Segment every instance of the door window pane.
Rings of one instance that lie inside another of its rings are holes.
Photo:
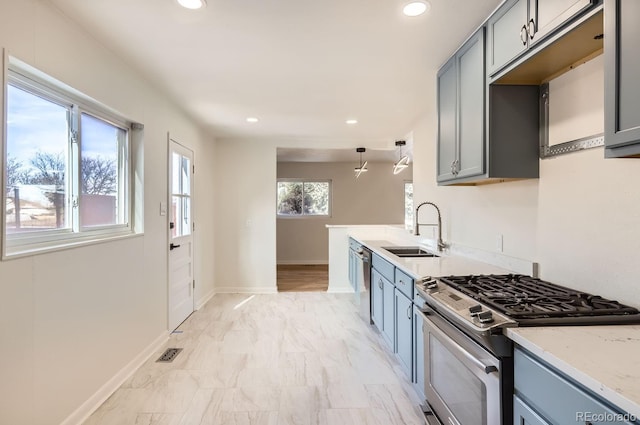
[[[7,85],[7,128],[6,211],[6,234],[68,228],[68,161],[69,139],[68,122],[69,108],[50,101],[13,85]]]
[[[190,201],[191,181],[191,159],[176,152],[172,152],[171,159],[171,180],[172,204],[171,208],[172,214],[172,222],[171,234],[173,238],[191,234],[191,205]]]
[[[122,224],[126,218],[124,214],[119,214],[119,210],[124,207],[125,186],[122,181],[123,177],[119,163],[119,153],[123,144],[126,140],[126,131],[111,124],[87,114],[81,114],[81,148],[80,152],[81,164],[81,189],[80,210],[82,227]]]

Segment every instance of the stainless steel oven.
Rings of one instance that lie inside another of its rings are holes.
[[[423,309],[424,322],[423,326],[425,354],[425,394],[430,407],[424,414],[429,425],[441,424],[433,413],[437,411],[439,419],[446,425],[492,425],[501,424],[501,361],[483,348],[426,305]]]

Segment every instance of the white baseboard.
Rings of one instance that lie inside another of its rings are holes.
[[[80,425],[96,410],[144,363],[169,339],[169,333],[165,331],[115,375],[110,379],[95,393],[62,422],[61,425]]]
[[[277,265],[327,265],[329,264],[327,260],[286,260],[284,261],[279,261],[278,260]]]
[[[274,294],[278,292],[276,287],[248,287],[230,286],[228,287],[216,287],[214,290],[216,294],[224,294],[222,293],[231,294],[235,293],[242,294]]]
[[[354,291],[352,287],[345,287],[333,288],[329,287],[327,291],[329,293],[349,293],[354,294]]]
[[[210,292],[201,298],[198,302],[196,306],[196,310],[200,310],[204,305],[212,299],[216,292],[215,290],[211,290]]]

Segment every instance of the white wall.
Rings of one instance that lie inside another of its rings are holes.
[[[279,162],[277,166],[277,178],[332,180],[331,217],[277,218],[277,264],[326,264],[328,260],[328,231],[325,225],[384,224],[402,224],[404,220],[404,182],[413,180],[411,166],[399,175],[392,175],[392,163],[369,163],[368,170],[357,179],[354,178],[354,164],[343,162],[329,163],[291,162]]]
[[[139,153],[144,156],[144,235],[124,240],[0,262],[0,348],[3,356],[0,371],[0,423],[15,425],[40,425],[59,424],[86,401],[120,370],[167,331],[167,218],[159,215],[159,203],[166,200],[167,132],[194,150],[197,164],[211,164],[215,155],[213,141],[165,97],[102,45],[44,1],[32,0],[0,0],[0,46],[8,49],[9,53],[145,125],[144,144]],[[195,218],[202,223],[196,237],[197,250],[202,254],[196,257],[196,296],[201,299],[213,291],[213,200],[211,196],[212,172],[202,165],[196,177]]]

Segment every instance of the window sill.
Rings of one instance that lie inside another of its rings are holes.
[[[44,246],[25,245],[5,248],[7,252],[3,252],[2,260],[9,260],[37,255],[98,244],[111,242],[144,236],[144,233],[136,233],[129,231],[105,236],[96,237],[95,235],[57,241],[55,244],[49,243]]]

